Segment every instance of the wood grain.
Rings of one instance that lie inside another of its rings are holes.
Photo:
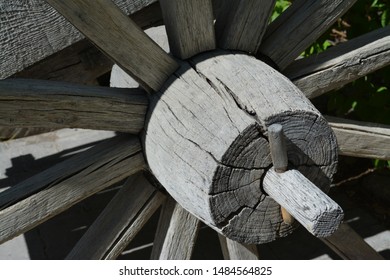
[[[105,53],[133,77],[143,86],[148,90],[152,90],[157,91],[178,66],[175,61],[156,44],[129,18],[110,0],[98,0],[93,2],[86,0],[71,0],[66,2],[57,0],[45,0],[51,5],[74,25],[79,30]]]
[[[26,68],[31,65],[70,46],[83,39],[85,37],[78,31],[57,12],[43,0],[16,0],[12,1],[0,1],[0,15],[2,19],[2,23],[0,37],[0,61],[2,61],[0,72],[0,79],[3,79]],[[120,9],[127,14],[132,14],[157,1],[155,0],[136,0],[130,1],[118,0],[114,0]],[[53,68],[55,63],[49,63]]]
[[[6,204],[13,200],[16,201],[28,196],[28,191],[31,194],[37,191],[29,184],[25,185],[23,190],[18,190],[19,183],[51,166],[45,164],[48,162],[58,163],[72,157],[77,158],[77,154],[85,151],[103,141],[115,136],[116,132],[78,129],[62,129],[38,135],[26,137],[18,139],[0,142],[0,188],[7,191],[0,194],[0,210]],[[66,166],[62,166],[62,170],[66,170]],[[17,192],[23,197],[18,198]],[[91,156],[86,153],[85,156]],[[24,167],[21,168],[21,162]]]
[[[345,119],[331,117],[327,117],[338,141],[339,151],[341,155],[368,158],[387,160],[390,160],[390,126],[383,125],[365,122],[354,121]]]
[[[224,259],[227,260],[258,260],[259,258],[259,254],[257,248],[257,246],[253,244],[243,244],[227,238],[222,235],[219,235],[219,239]]]
[[[117,65],[116,64],[111,68],[110,83],[110,87],[129,88],[136,88],[140,85],[130,76]],[[169,46],[167,34],[164,26],[158,26],[156,27],[150,28],[144,31],[146,34],[161,47],[164,51],[168,52],[170,51]]]
[[[98,85],[98,78],[109,71],[114,63],[107,57],[90,42],[86,39],[82,39],[63,49],[59,49],[53,54],[43,59],[36,53],[30,53],[29,56],[34,64],[13,75],[12,77],[21,78],[29,78],[60,81],[64,81],[89,85]],[[159,3],[153,3],[130,15],[130,18],[143,29],[162,24],[162,17]],[[9,71],[12,69],[1,69],[4,71]],[[12,53],[17,54],[16,50]],[[125,3],[133,3],[133,1],[129,2]],[[27,36],[22,38],[29,38]]]
[[[148,212],[146,216],[148,219],[158,206],[150,208],[151,200],[164,196],[156,193],[159,192],[147,181],[141,172],[129,178],[124,185],[118,192],[78,242],[66,258],[75,260],[80,259],[105,259],[107,255],[112,256],[112,248],[118,248],[119,244],[126,240],[125,244],[120,245],[123,249],[131,240],[126,233],[132,227],[132,237],[134,237],[139,229],[149,220],[143,219],[137,223],[137,231],[134,231],[134,224],[138,217],[145,215],[141,212]],[[160,203],[163,201],[160,199]]]
[[[223,1],[215,23],[218,44],[222,49],[240,50],[256,54],[260,45],[271,15],[275,5],[275,0],[258,1],[256,0],[233,0],[229,1]]]
[[[263,187],[266,193],[275,200],[285,209],[302,225],[312,234],[317,237],[328,237],[336,231],[344,216],[341,207],[304,176],[298,170],[291,170],[281,173],[276,172],[273,168],[266,172],[263,182]]]
[[[192,254],[200,225],[200,221],[195,217],[184,209],[172,198],[168,198],[163,207],[155,237],[151,258],[151,259],[170,260],[189,260]]]
[[[140,89],[117,89],[105,87],[95,87],[40,80],[12,79],[0,81],[0,126],[9,127],[33,127],[53,129],[64,128],[82,128],[128,132],[136,134],[143,128],[148,101],[144,91]]]
[[[216,44],[215,42],[213,17],[212,4],[212,0],[200,0],[196,1],[190,0],[160,0],[161,7],[165,26],[167,31],[171,52],[179,58],[186,59],[201,52],[215,49]]]
[[[41,173],[15,186],[18,192],[14,192],[10,195],[7,194],[8,190],[2,193],[2,208],[0,212],[0,244],[38,225],[69,208],[78,202],[101,190],[121,181],[127,177],[139,171],[145,167],[140,144],[136,137],[120,138],[111,141],[107,141],[86,152],[52,167]]]
[[[308,0],[295,0],[291,6],[274,21],[270,25],[266,32],[261,46],[259,52],[264,55],[270,58],[280,69],[284,69],[292,62],[308,47],[319,37],[340,17],[357,1],[355,0],[336,0],[332,1],[326,0],[320,0],[316,1]]]
[[[342,223],[339,228],[332,236],[325,238],[320,238],[323,242],[343,259],[348,260],[383,260],[384,258],[379,254],[369,245],[365,242],[363,238],[358,235],[347,223]]]
[[[390,26],[363,35],[331,48],[322,53],[305,58],[297,60],[290,65],[283,73],[292,80],[296,86],[302,90],[308,98],[313,98],[330,91],[341,87],[357,79],[384,67],[390,65]]]
[[[289,159],[292,165],[325,191],[330,187],[330,179],[336,170],[337,154],[336,139],[327,123],[298,89],[286,78],[264,63],[248,55],[220,51],[200,55],[183,65],[152,100],[145,130],[145,153],[150,167],[155,176],[175,200],[197,217],[230,239],[249,244],[268,242],[292,232],[293,226],[283,223],[279,205],[263,193],[260,185],[265,172],[272,166],[267,136],[267,127],[275,123],[280,123],[284,128]]]
[[[275,171],[279,173],[286,171],[288,166],[287,147],[286,148],[285,138],[282,125],[278,124],[273,124],[268,127],[268,136],[270,148],[271,157]]]

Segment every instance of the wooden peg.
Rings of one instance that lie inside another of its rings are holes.
[[[281,173],[286,171],[288,166],[288,161],[287,150],[285,141],[284,137],[283,128],[281,124],[273,124],[268,127],[268,133],[272,162],[273,160],[274,169],[277,173]],[[295,221],[294,217],[286,211],[282,206],[281,209],[282,217],[284,222],[290,225]]]
[[[343,212],[340,206],[324,193],[301,173],[297,170],[287,170],[288,161],[287,152],[282,125],[278,124],[274,124],[268,127],[268,132],[271,156],[275,168],[268,170],[263,182],[263,187],[267,194],[280,204],[283,221],[288,224],[292,224],[295,219],[303,225],[309,232],[318,237],[325,237],[330,235],[337,229],[343,218]]]
[[[275,171],[279,173],[285,172],[287,169],[288,163],[287,150],[283,132],[283,128],[282,125],[278,124],[273,124],[268,127],[268,133],[270,148],[271,156],[273,163]]]

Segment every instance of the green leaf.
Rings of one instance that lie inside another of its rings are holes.
[[[389,17],[388,14],[389,16],[388,10],[386,10],[382,13],[381,18],[381,23],[382,27],[384,27],[388,25],[389,21]]]

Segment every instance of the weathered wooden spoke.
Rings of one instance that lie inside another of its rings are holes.
[[[213,20],[212,1],[210,0],[200,0],[196,1],[190,0],[160,0],[164,22],[167,31],[171,52],[176,56],[182,59],[186,59],[201,52],[209,50],[215,49],[215,41]]]
[[[120,138],[104,142],[86,152],[52,167],[41,173],[1,193],[0,230],[0,244],[40,224],[50,218],[64,211],[80,201],[107,187],[119,182],[144,168],[144,162],[139,141],[136,137],[128,139]]]
[[[200,224],[199,220],[180,206],[174,199],[168,198],[162,210],[156,234],[151,259],[173,259],[190,259],[193,251]]]
[[[330,237],[321,239],[324,243],[336,253],[343,259],[348,260],[383,260],[384,258],[379,254],[370,246],[346,223],[342,223],[337,231]]]
[[[161,204],[164,200],[165,196],[154,188],[145,178],[143,173],[131,176],[110,202],[69,254],[66,259],[111,259],[116,258],[135,236]]]
[[[390,160],[390,126],[381,125],[370,123],[361,122],[331,117],[327,117],[334,132],[337,138],[339,149],[341,155],[378,159],[386,160]]]
[[[110,0],[98,0],[93,2],[86,0],[79,1],[73,0],[68,1],[50,0],[45,0],[65,17],[89,39],[147,89],[158,90],[177,67],[176,62],[150,39],[147,35]]]
[[[225,237],[226,236],[220,235],[219,234],[219,239],[224,259],[227,260],[255,260],[259,259],[259,255],[258,250],[256,245],[252,244],[243,244]]]
[[[292,62],[336,21],[341,16],[357,1],[355,0],[336,0],[332,1],[324,0],[319,0],[315,1],[309,0],[295,0],[289,8],[270,25],[265,35],[261,46],[259,52],[268,57],[281,69],[285,68]]]
[[[242,1],[238,0],[233,0],[231,1],[224,1],[216,19],[216,31],[218,44],[222,49],[240,50],[252,53],[257,53],[267,26],[275,4],[275,0],[258,1],[254,0],[246,0]]]
[[[42,55],[48,55],[52,53],[33,52],[34,49],[22,48],[18,48],[12,51],[13,55],[11,58],[15,60],[23,56],[17,52],[21,51],[29,53],[28,59],[32,65],[14,74],[11,70],[7,68],[8,71],[1,72],[3,78],[10,76],[18,78],[27,78],[63,81],[89,85],[98,85],[98,78],[104,74],[109,72],[114,63],[108,58],[89,41],[86,39],[75,41],[80,37],[84,37],[76,29],[74,38],[71,34],[66,33],[62,38],[66,38],[71,45],[62,44],[50,51],[57,51],[48,57],[42,57]],[[130,18],[143,29],[162,24],[162,17],[159,3],[153,3],[130,15]],[[50,17],[58,12],[54,11],[47,14],[42,13],[36,20],[49,21]],[[35,39],[28,36],[19,36],[15,39],[24,40],[20,43],[14,42],[18,45],[22,45],[29,41]],[[123,7],[122,10],[131,13],[130,5],[134,5],[132,1],[120,2],[129,6]],[[41,32],[45,32],[49,25],[44,25]],[[3,51],[0,56],[5,64],[6,57],[2,57]],[[60,19],[66,24],[68,23],[62,16]],[[40,47],[46,49],[50,49],[48,46],[44,45]],[[143,5],[147,5],[150,0],[146,0]],[[27,45],[32,48],[37,44]],[[44,43],[50,45],[48,41]],[[15,72],[20,69],[14,69]],[[53,9],[49,6],[48,9]]]
[[[65,64],[71,62],[68,56],[64,54],[68,62],[58,59],[51,62],[54,58],[49,55],[57,55],[62,50],[82,40],[85,37],[65,19],[49,5],[43,0],[16,0],[12,1],[0,1],[0,13],[2,16],[2,24],[0,36],[0,59],[2,62],[2,68],[0,72],[0,79],[6,78],[43,59],[48,58],[50,62],[51,71],[57,66],[59,61]],[[134,14],[133,20],[142,27],[161,21],[161,17],[156,0],[147,0],[127,1],[114,0],[121,10],[128,15]],[[83,54],[76,48],[73,55]]]
[[[101,87],[84,86],[58,82],[52,82],[41,80],[8,79],[0,82],[0,126],[11,127],[44,127],[49,129],[70,127],[71,128],[82,128],[106,130],[111,130],[134,133],[138,133],[144,126],[145,115],[148,102],[144,91],[140,89],[124,89]]]
[[[333,47],[322,53],[295,61],[283,73],[292,80],[305,94],[309,98],[313,98],[330,91],[341,87],[348,83],[375,71],[384,67],[390,64],[390,26],[376,30],[337,46]]]

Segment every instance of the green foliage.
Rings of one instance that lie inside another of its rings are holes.
[[[273,13],[271,17],[271,21],[273,21],[283,12],[291,5],[291,1],[285,0],[277,0],[275,4],[275,7]]]
[[[390,67],[387,67],[351,83],[338,90],[321,97],[313,101],[317,106],[321,106],[322,113],[331,115],[363,121],[390,125]],[[390,0],[358,0],[352,8],[302,54],[305,57],[315,55],[322,52],[331,47],[372,31],[386,26],[390,24]],[[277,0],[275,10],[272,16],[272,21],[289,7],[291,1]],[[377,168],[386,167],[390,167],[390,161],[375,160],[372,165]]]
[[[328,95],[328,114],[369,122],[380,123],[390,125],[390,66],[383,69],[358,80]],[[342,19],[348,23],[349,27],[344,27],[347,35],[347,40],[386,26],[390,24],[390,1],[386,0],[359,0],[347,14]],[[390,161],[374,160],[372,165],[376,168],[390,167]],[[343,29],[339,21],[333,28]]]

